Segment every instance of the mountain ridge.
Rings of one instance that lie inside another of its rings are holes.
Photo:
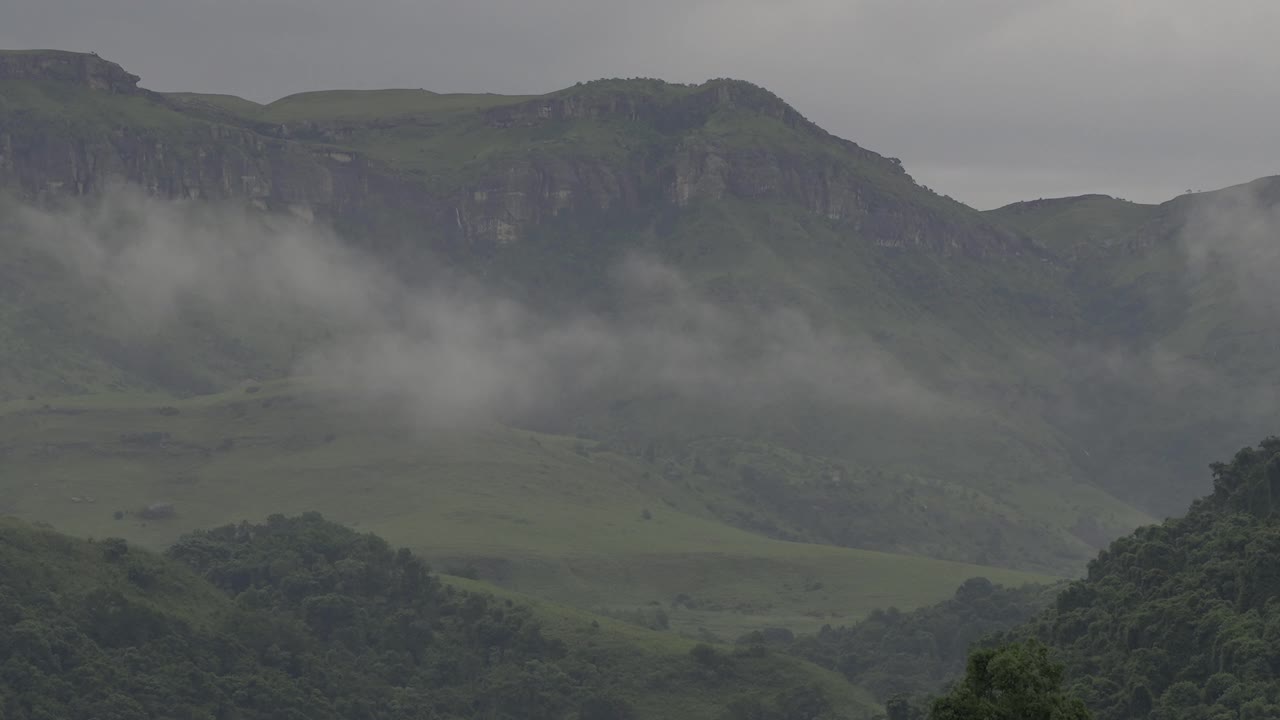
[[[931,193],[914,183],[897,162],[828,134],[769,91],[741,80],[714,80],[692,87],[649,80],[602,80],[531,98],[514,97],[509,105],[499,96],[438,96],[433,98],[483,98],[488,108],[457,107],[399,116],[403,124],[378,122],[392,137],[364,137],[360,125],[345,121],[264,122],[240,115],[248,106],[230,98],[194,105],[191,94],[139,92],[156,124],[180,134],[154,132],[135,138],[107,138],[91,147],[59,147],[46,124],[1,138],[9,184],[30,198],[62,193],[84,194],[102,186],[104,169],[171,197],[240,198],[268,207],[333,219],[377,213],[371,196],[398,197],[427,185],[428,197],[406,220],[459,230],[464,243],[496,246],[527,235],[531,226],[564,212],[605,212],[618,207],[630,210],[659,201],[681,206],[700,200],[732,196],[754,201],[777,199],[793,201],[882,245],[929,245],[944,252],[998,252],[1022,247],[1021,239],[986,223],[976,211]],[[134,88],[133,74],[95,56],[66,53],[8,53],[10,71],[0,79],[73,83],[97,91]],[[573,149],[566,155],[503,156],[495,130],[547,136],[540,142]],[[54,177],[45,177],[13,153],[15,142],[28,145],[54,145],[58,155],[72,157]],[[637,128],[612,125],[636,123],[651,125],[650,135],[623,153],[620,173],[609,150],[603,163],[593,156],[592,143],[606,149]],[[743,111],[758,120],[726,134],[714,123],[717,115]],[[798,155],[777,141],[779,131],[811,142]],[[499,155],[494,163],[461,152],[480,141],[489,141],[482,152]],[[574,124],[589,120],[605,123],[584,137],[576,134]],[[283,97],[284,106],[320,98],[323,92]],[[198,157],[175,163],[164,155],[182,154],[184,146],[195,150]],[[271,179],[292,176],[308,179],[284,188]],[[190,111],[214,105],[211,117]],[[452,167],[453,180],[441,176],[441,167]]]
[[[62,50],[41,49],[23,50],[0,50],[0,80],[28,80],[78,83],[90,89],[122,94],[146,94],[150,92],[137,87],[140,77],[124,70],[120,65],[106,60],[93,53],[81,53]]]

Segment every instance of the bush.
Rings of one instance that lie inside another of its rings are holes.
[[[716,667],[721,663],[722,657],[718,651],[713,647],[704,643],[699,643],[690,650],[691,657],[700,665],[707,667]]]

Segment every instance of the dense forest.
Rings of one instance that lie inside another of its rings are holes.
[[[1249,720],[1280,717],[1280,438],[1270,437],[1257,446],[1240,450],[1230,462],[1213,464],[1213,493],[1195,502],[1185,516],[1139,530],[1115,542],[1089,565],[1087,577],[1070,585],[1058,597],[1054,606],[1017,634],[1035,636],[1052,645],[1065,663],[1071,689],[1093,707],[1099,719],[1151,718],[1155,720]]]
[[[846,710],[814,684],[788,681],[788,659],[758,648],[736,653],[698,644],[659,660],[646,647],[612,642],[597,623],[582,620],[588,640],[570,643],[546,635],[530,607],[445,584],[411,553],[309,514],[297,517],[272,516],[265,524],[228,526],[187,536],[162,558],[115,540],[87,542],[13,523],[0,524],[0,717],[11,720],[175,718],[224,719],[498,718],[612,720],[665,715],[661,702],[676,702],[686,717],[731,717],[791,720],[846,717]],[[706,709],[688,698],[703,696]]]

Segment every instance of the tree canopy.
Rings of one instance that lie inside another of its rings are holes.
[[[1031,641],[995,648],[978,649],[970,657],[964,678],[947,693],[933,701],[928,720],[1087,720],[1091,717],[1082,700],[1068,695],[1063,688],[1063,667],[1050,660],[1047,647],[1037,642]]]
[[[415,554],[327,521],[315,513],[295,517],[273,516],[264,523],[231,525],[186,536],[161,557],[116,540],[87,542],[0,519],[0,718],[7,720],[133,720],[139,718],[178,718],[186,720],[415,720],[460,718],[542,720],[625,720],[648,717],[714,718],[736,704],[760,709],[776,720],[835,720],[849,716],[849,708],[837,707],[815,681],[818,672],[782,655],[690,648],[673,635],[655,645],[573,615],[557,621],[568,626],[548,634],[535,608],[485,593],[460,590],[436,577]]]

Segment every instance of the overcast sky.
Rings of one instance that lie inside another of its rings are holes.
[[[265,102],[298,91],[332,88],[419,87],[435,91],[546,92],[592,78],[646,76],[690,83],[724,76],[749,80],[771,89],[828,130],[883,154],[900,157],[917,181],[983,209],[1030,198],[1100,192],[1139,201],[1162,201],[1187,189],[1210,189],[1280,172],[1280,42],[1280,2],[1267,0],[840,0],[195,0],[0,0],[0,48],[52,47],[95,52],[141,76],[150,89],[231,93]]]

